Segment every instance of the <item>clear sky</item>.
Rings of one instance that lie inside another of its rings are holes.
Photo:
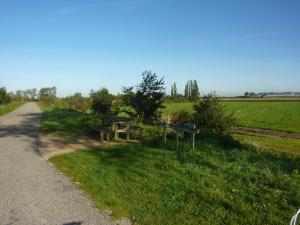
[[[79,91],[87,95],[91,89],[107,87],[114,93],[120,92],[122,86],[136,85],[141,79],[141,71],[151,70],[164,77],[168,88],[174,80],[181,91],[188,79],[197,80],[203,93],[215,90],[219,95],[235,95],[242,94],[246,91],[300,91],[300,0],[150,0],[5,0],[0,0],[0,85],[12,90],[46,86],[57,86],[60,97]]]

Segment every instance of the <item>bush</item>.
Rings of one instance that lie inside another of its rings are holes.
[[[67,101],[68,108],[82,112],[83,112],[87,111],[88,107],[88,103],[86,99],[83,97],[81,93],[76,93],[72,96],[70,96],[66,98],[66,103]]]
[[[184,123],[189,123],[191,120],[191,114],[188,112],[184,110],[179,110],[181,111],[176,111],[171,114],[170,117],[170,121],[172,124],[181,125],[186,124]]]
[[[204,97],[198,104],[194,105],[195,113],[193,117],[195,123],[199,128],[201,133],[216,136],[223,137],[231,135],[231,131],[234,124],[233,114],[225,114],[224,109],[215,93],[211,93]]]
[[[5,87],[0,87],[0,104],[6,104],[10,102],[11,101],[11,97],[10,96],[7,92]]]
[[[109,112],[110,112],[113,100],[113,95],[110,94],[108,90],[109,89],[103,88],[101,90],[94,92],[93,90],[90,95],[92,103],[92,107],[91,105],[93,112],[97,115],[103,115],[108,113]]]

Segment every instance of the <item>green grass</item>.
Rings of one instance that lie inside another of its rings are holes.
[[[226,111],[229,113],[234,112],[237,123],[238,126],[256,128],[266,129],[279,131],[300,133],[300,101],[296,102],[284,101],[265,101],[245,102],[239,101],[241,102],[222,102],[226,107]],[[167,103],[164,113],[169,114],[174,111],[181,110],[186,110],[193,113],[193,103],[186,102],[188,103]]]
[[[177,224],[214,225],[221,224],[274,225],[287,224],[300,205],[300,158],[285,154],[270,152],[258,152],[249,147],[226,149],[213,144],[202,142],[200,150],[189,152],[184,163],[180,163],[176,158],[174,152],[140,145],[121,145],[98,149],[91,151],[83,151],[57,156],[50,160],[88,194],[99,208],[113,210],[114,217],[127,216],[136,224],[144,225],[159,224]]]
[[[264,150],[268,149],[277,151],[284,152],[300,156],[300,139],[291,138],[287,138],[272,136],[274,137],[266,136],[255,135],[245,134],[234,134],[234,137],[238,140],[244,143],[250,144],[255,146],[259,149],[264,149]]]
[[[46,106],[39,104],[43,112],[42,119],[40,125],[40,132],[46,134],[50,133],[58,135],[64,138],[68,138],[75,137],[79,135],[86,135],[89,133],[88,124],[101,124],[100,119],[93,117],[89,114],[81,113],[77,111],[51,106]]]
[[[2,116],[15,110],[20,107],[25,103],[23,102],[13,102],[8,104],[2,105],[0,105],[0,116]]]

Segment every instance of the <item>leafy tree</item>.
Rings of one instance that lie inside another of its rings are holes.
[[[125,88],[124,97],[126,104],[132,107],[135,111],[137,115],[139,120],[147,123],[152,122],[157,119],[158,115],[158,109],[163,108],[163,99],[165,92],[164,82],[163,78],[158,78],[158,76],[150,71],[146,71],[142,73],[142,82],[136,86],[136,93],[133,92],[133,87]]]
[[[30,90],[30,98],[32,101],[36,100],[37,94],[37,90],[38,89],[34,88]]]
[[[10,96],[7,92],[5,87],[0,87],[0,104],[6,104],[10,102],[11,101],[11,97]]]
[[[189,85],[188,83],[185,85],[184,96],[187,100],[189,97]]]
[[[97,115],[103,115],[107,114],[110,110],[112,105],[113,99],[113,95],[110,94],[108,90],[109,89],[103,88],[101,90],[97,91],[96,92],[92,90],[90,94],[90,96],[92,103],[92,108],[93,112]]]
[[[203,100],[193,106],[195,110],[194,116],[194,120],[195,124],[199,127],[200,131],[205,134],[220,136],[227,136],[231,134],[231,131],[234,124],[233,114],[226,114],[224,110],[224,106],[220,103],[219,99],[214,92],[203,97]]]
[[[178,94],[177,93],[177,87],[175,82],[174,82],[171,87],[171,97],[173,100],[176,99]]]
[[[186,83],[185,88],[185,92],[184,90],[185,96],[185,98],[191,100],[196,100],[198,99],[200,95],[199,93],[199,89],[198,84],[196,80],[192,81],[193,80],[190,80]]]
[[[39,92],[39,100],[45,102],[47,104],[51,103],[52,102],[56,99],[56,91],[57,91],[56,87],[50,87],[52,88],[47,87],[45,88],[41,88]]]
[[[82,94],[78,92],[73,95],[66,98],[67,103],[69,108],[75,110],[82,112],[85,112],[87,109],[87,103],[85,99],[82,95]]]

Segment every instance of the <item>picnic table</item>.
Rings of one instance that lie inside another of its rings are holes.
[[[89,127],[90,129],[95,131],[99,133],[100,134],[100,138],[101,142],[104,142],[105,141],[104,136],[106,136],[106,141],[109,142],[110,134],[110,130],[104,127],[97,125],[90,125]]]
[[[143,129],[142,127],[131,125],[128,123],[134,121],[134,119],[126,117],[119,117],[106,115],[102,117],[105,122],[113,123],[112,124],[112,131],[113,131],[115,136],[115,140],[119,140],[119,134],[121,133],[125,133],[126,135],[126,140],[128,141],[130,140],[129,133],[130,135],[130,131],[132,131],[137,134],[138,132],[140,135]]]

